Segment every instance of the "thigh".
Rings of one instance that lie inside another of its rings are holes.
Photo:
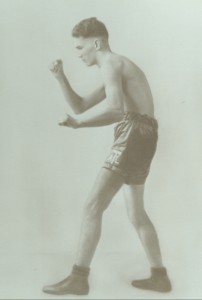
[[[114,172],[110,170],[103,168],[102,168],[99,173],[96,179],[86,203],[87,206],[91,208],[94,207],[99,208],[103,210],[107,208],[112,199],[122,186],[123,184],[123,178],[121,175]]]

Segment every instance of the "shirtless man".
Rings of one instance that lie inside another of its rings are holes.
[[[57,295],[70,294],[84,295],[89,293],[88,277],[90,269],[90,265],[100,238],[103,212],[107,209],[112,199],[119,190],[124,186],[126,205],[129,219],[136,229],[149,261],[151,268],[151,274],[149,278],[131,281],[134,287],[168,293],[171,289],[171,284],[166,269],[163,264],[157,235],[156,231],[145,210],[143,197],[145,182],[148,175],[151,162],[155,153],[158,136],[158,126],[154,116],[154,108],[151,91],[144,73],[132,62],[128,59],[111,51],[108,40],[108,32],[104,24],[95,18],[90,18],[81,21],[73,28],[72,35],[75,40],[75,46],[81,59],[88,66],[98,65],[102,76],[103,85],[87,96],[81,97],[74,91],[64,73],[62,61],[57,60],[51,64],[50,69],[57,80],[63,92],[65,98],[75,114],[76,118],[69,115],[60,125],[75,128],[103,126],[116,123],[114,134],[114,143],[99,173],[85,205],[77,254],[75,263],[69,276],[60,282],[43,288],[44,292]],[[104,100],[106,101],[106,106],[91,116],[84,113]]]

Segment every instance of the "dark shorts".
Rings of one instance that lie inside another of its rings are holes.
[[[122,121],[117,124],[114,129],[114,142],[109,155],[104,163],[103,167],[111,170],[120,174],[124,177],[124,183],[129,184],[134,184],[139,185],[144,184],[149,173],[151,163],[156,150],[156,148],[158,137],[158,125],[157,121],[153,118],[146,115],[142,115],[135,112],[126,112]]]

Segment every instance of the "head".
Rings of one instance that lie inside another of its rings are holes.
[[[104,24],[100,21],[93,17],[94,18],[85,19],[80,22],[74,27],[72,31],[72,35],[75,39],[75,46],[78,50],[79,52],[79,56],[86,64],[90,66],[96,64],[97,62],[97,56],[98,52],[103,51],[109,48],[108,41],[108,32]]]

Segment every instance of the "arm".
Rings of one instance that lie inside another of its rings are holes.
[[[101,69],[105,86],[106,100],[106,107],[92,116],[88,117],[82,116],[79,121],[79,127],[86,127],[103,126],[118,122],[122,119],[123,115],[123,103],[124,95],[122,87],[122,66],[119,62],[115,64],[111,62],[107,62]]]
[[[51,64],[50,69],[56,78],[60,86],[66,101],[70,106],[74,112],[74,113],[78,114],[82,113],[87,110],[94,106],[106,98],[104,86],[102,86],[98,88],[92,93],[86,97],[82,97],[77,94],[72,88],[67,78],[64,73],[63,69],[63,65],[61,60],[57,60]]]
[[[107,66],[103,66],[102,73],[105,86],[105,90],[107,98],[106,101],[106,107],[102,109],[102,111],[97,112],[90,116],[85,115],[87,114],[82,115],[79,119],[75,119],[70,116],[67,116],[67,119],[63,122],[59,124],[61,125],[75,128],[88,127],[103,126],[111,124],[117,122],[121,120],[123,116],[123,102],[124,94],[122,88],[122,80],[121,65],[115,65],[115,66],[108,62]]]

